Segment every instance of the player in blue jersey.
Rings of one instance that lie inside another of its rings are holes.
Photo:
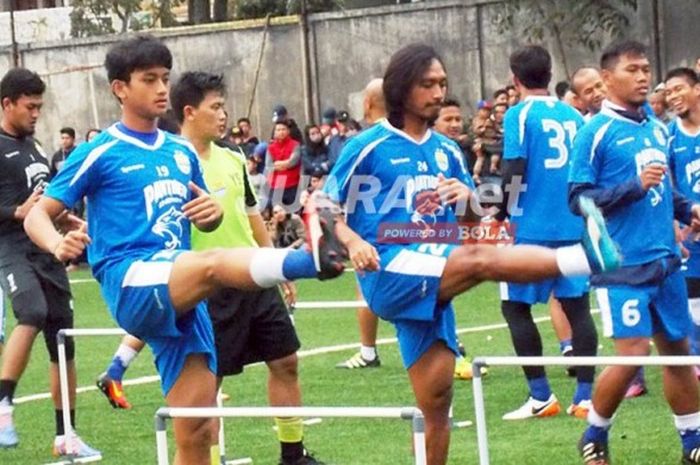
[[[668,72],[665,79],[665,93],[669,106],[678,117],[669,125],[670,139],[669,155],[671,171],[676,188],[684,195],[695,202],[700,202],[700,80],[694,70],[687,68],[677,68]],[[691,340],[691,347],[693,355],[700,355],[700,243],[696,234],[692,234],[687,226],[683,228],[682,235],[686,238],[684,245],[689,254],[684,272],[688,291],[690,313],[694,328]],[[700,371],[696,367],[696,374]]]
[[[698,231],[700,208],[675,192],[668,174],[668,131],[656,118],[649,118],[643,110],[651,80],[650,64],[643,45],[631,40],[607,47],[601,58],[601,69],[608,93],[601,112],[579,131],[574,144],[569,190],[573,210],[577,198],[582,195],[593,199],[606,217],[612,237],[619,244],[623,258],[622,267],[616,271],[591,278],[601,311],[605,335],[613,338],[616,352],[620,355],[648,355],[652,336],[660,355],[687,355],[689,323],[686,287],[680,268],[681,262],[674,234],[674,217]],[[614,415],[637,368],[613,365],[602,372],[596,385],[588,418],[589,425],[579,444],[581,455],[587,465],[609,464],[608,433]],[[683,463],[700,463],[700,409],[697,384],[691,367],[665,366],[663,370],[664,388],[682,442]]]
[[[567,201],[567,184],[573,140],[578,130],[583,124],[583,119],[578,111],[549,94],[548,87],[551,77],[551,56],[545,49],[539,46],[527,46],[513,53],[510,58],[510,66],[515,84],[523,98],[520,103],[507,111],[504,122],[504,192],[508,193],[515,176],[528,187],[511,203],[510,218],[514,230],[515,244],[533,244],[555,248],[575,244],[581,236],[583,225],[581,220],[570,212]],[[538,303],[547,303],[551,294],[559,301],[571,328],[574,355],[595,356],[597,348],[597,334],[590,312],[587,277],[560,277],[536,283],[501,283],[501,310],[508,324],[515,351],[520,356],[542,356],[543,351],[540,333],[532,318],[531,305]],[[550,388],[543,366],[524,366],[523,370],[529,386],[529,398],[520,408],[504,415],[503,420],[515,420],[556,415],[560,410],[559,402]],[[576,368],[577,388],[567,413],[584,419],[588,412],[594,376],[594,367]],[[500,219],[505,218],[511,196],[507,195],[500,209]]]
[[[151,346],[168,406],[209,407],[215,405],[216,383],[216,363],[212,326],[203,300],[222,287],[233,287],[252,290],[303,277],[332,277],[342,272],[342,251],[334,240],[332,217],[320,218],[326,213],[313,210],[309,225],[312,230],[312,252],[274,249],[216,249],[203,252],[190,252],[190,224],[205,232],[216,228],[221,220],[221,207],[206,193],[198,159],[190,143],[180,137],[157,130],[156,121],[167,109],[172,56],[166,46],[152,36],[140,36],[114,44],[107,55],[105,64],[112,91],[121,104],[122,120],[75,151],[25,220],[25,229],[35,243],[62,261],[77,257],[89,243],[90,263],[112,316],[123,329],[145,341]],[[177,447],[175,463],[179,465],[210,465],[212,419],[180,419],[173,422]],[[60,235],[51,220],[84,195],[88,200],[88,229]]]
[[[619,260],[595,209],[590,210],[591,202],[582,203],[591,214],[584,237],[585,246],[575,245],[554,250],[535,246],[498,247],[483,245],[460,245],[456,221],[466,214],[473,184],[464,166],[460,150],[453,141],[429,129],[429,124],[438,114],[447,89],[447,77],[442,61],[433,48],[414,43],[393,54],[385,73],[383,85],[388,118],[348,141],[324,188],[331,198],[346,205],[347,223],[339,219],[336,229],[340,240],[347,248],[353,264],[358,271],[362,292],[373,312],[395,325],[402,357],[420,409],[425,414],[428,465],[446,464],[449,441],[449,409],[451,401],[455,356],[458,352],[452,298],[486,280],[536,281],[561,275],[576,275],[614,268]]]

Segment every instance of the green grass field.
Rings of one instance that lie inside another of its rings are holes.
[[[413,397],[394,342],[379,347],[383,365],[380,369],[352,371],[334,369],[334,364],[350,356],[355,350],[333,350],[331,346],[357,342],[357,328],[354,310],[298,310],[296,322],[302,345],[300,372],[305,406],[411,406]],[[520,368],[493,368],[484,382],[492,465],[565,465],[578,463],[575,444],[584,428],[584,422],[562,414],[550,419],[506,423],[500,419],[502,414],[519,406],[528,394]],[[114,411],[99,392],[94,390],[78,395],[78,431],[87,442],[102,451],[105,464],[152,464],[156,463],[153,413],[164,404],[158,383],[126,387],[127,393],[135,407],[130,411]],[[326,419],[321,424],[307,427],[304,444],[326,463],[341,465],[399,465],[412,463],[409,425],[398,421]],[[647,370],[652,394],[623,404],[611,434],[613,457],[616,465],[648,465],[677,464],[680,458],[680,448],[669,411],[663,399],[658,367]],[[478,330],[480,326],[501,323],[497,285],[481,286],[456,300],[458,328],[473,328],[461,337],[472,355],[513,355],[507,329]],[[49,399],[20,403],[15,410],[15,421],[21,438],[18,449],[0,451],[0,464],[38,464],[52,461],[50,447],[54,432],[53,407]],[[227,446],[234,456],[251,456],[257,464],[276,464],[279,450],[271,420],[227,420]],[[117,337],[85,337],[77,340],[77,359],[79,386],[92,386],[96,375],[103,371],[118,343]],[[243,375],[225,380],[224,389],[231,396],[230,406],[266,406],[266,367],[253,365]],[[74,283],[77,328],[115,326],[105,308],[96,282]],[[349,272],[340,279],[330,283],[300,282],[299,301],[354,300],[354,278]],[[39,337],[29,367],[18,388],[17,397],[48,392],[47,357],[42,341]],[[456,430],[452,437],[449,464],[478,464],[475,428]],[[455,391],[455,416],[457,420],[474,419],[471,382],[457,381]],[[550,382],[565,408],[574,391],[574,381],[566,376],[562,368],[549,369]],[[131,379],[155,374],[151,355],[145,351],[132,365],[126,377]],[[558,345],[550,323],[540,323],[546,354],[557,354]],[[387,323],[381,323],[380,338],[394,337],[393,330]],[[303,351],[323,347],[329,348],[324,354],[304,356]],[[89,272],[82,271],[70,275],[73,280],[89,278]],[[612,354],[609,343],[604,340],[603,354]],[[546,316],[546,308],[538,307],[535,315]],[[8,332],[14,323],[14,317],[8,317]]]

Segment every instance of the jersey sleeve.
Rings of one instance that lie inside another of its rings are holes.
[[[452,163],[450,163],[450,177],[455,178],[459,180],[472,190],[477,189],[474,182],[466,167],[464,154],[458,144],[451,140],[450,140],[445,143],[443,143],[452,155]]]
[[[342,204],[346,203],[349,192],[351,178],[355,174],[357,174],[358,168],[363,161],[360,156],[365,148],[354,138],[348,141],[343,147],[336,163],[334,164],[323,188],[324,192],[333,200]]]
[[[521,116],[524,116],[521,106],[511,108],[507,111],[504,117],[503,127],[504,131],[503,152],[503,160],[521,158],[527,158],[525,143],[525,121],[520,121]]]
[[[197,155],[190,149],[187,154],[190,156],[190,161],[192,168],[192,176],[191,181],[196,185],[209,192],[209,189],[204,178],[203,171],[200,161]],[[194,197],[194,193],[191,193],[191,201]]]
[[[571,167],[569,173],[569,183],[584,184],[590,184],[595,185],[597,181],[599,169],[602,164],[602,156],[599,148],[600,142],[597,137],[602,137],[598,131],[593,131],[591,126],[587,125],[575,136],[571,158]]]
[[[77,147],[64,163],[63,167],[51,181],[44,194],[61,202],[68,208],[72,208],[79,200],[94,193],[99,186],[101,161],[104,153],[118,141],[112,141],[96,147],[90,144],[83,144]]]

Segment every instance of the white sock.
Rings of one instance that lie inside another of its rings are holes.
[[[251,260],[250,267],[250,273],[253,280],[256,284],[262,288],[268,288],[273,287],[283,282],[289,281],[283,276],[283,263],[290,250],[287,249],[261,248],[256,250]]]
[[[361,345],[360,351],[362,358],[368,361],[372,361],[377,357],[376,348],[372,346],[369,346]]]
[[[138,352],[129,346],[125,344],[120,344],[120,345],[115,353],[115,357],[121,361],[123,367],[127,368],[130,364],[136,357],[138,354]]]
[[[609,428],[612,422],[612,419],[603,417],[595,410],[592,405],[589,410],[587,420],[590,425],[605,429]]]
[[[582,245],[577,243],[576,245],[565,247],[556,248],[556,258],[558,267],[563,276],[587,276],[592,274],[588,259]]]
[[[700,412],[693,413],[684,415],[673,415],[675,425],[677,430],[681,431],[694,430],[700,430]]]

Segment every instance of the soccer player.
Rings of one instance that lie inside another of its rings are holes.
[[[576,70],[573,74],[571,80],[571,90],[576,95],[584,110],[584,118],[587,122],[595,115],[600,112],[606,93],[605,85],[601,77],[598,69],[594,67],[583,67]]]
[[[0,448],[15,447],[20,443],[13,422],[13,398],[16,387],[29,361],[33,344],[39,332],[43,332],[50,360],[49,371],[50,389],[55,408],[56,432],[53,448],[54,455],[64,456],[95,457],[101,453],[87,445],[76,435],[72,438],[74,450],[66,450],[59,381],[58,354],[56,335],[59,330],[73,327],[73,314],[69,282],[63,264],[34,245],[22,228],[28,212],[39,200],[50,177],[49,163],[43,150],[33,136],[42,107],[45,84],[38,75],[26,69],[18,68],[8,72],[0,82],[0,101],[2,108],[2,120],[0,127],[0,263],[2,269],[0,284],[4,292],[10,299],[17,322],[6,343],[0,371]],[[71,424],[76,423],[74,410],[76,378],[73,341],[69,337],[66,342],[66,350],[71,410]],[[55,212],[67,218],[63,208]]]
[[[347,369],[377,368],[381,366],[381,361],[377,352],[376,343],[378,327],[378,317],[367,307],[359,307],[356,312],[360,336],[360,350],[346,360],[336,364],[336,368]],[[383,80],[379,78],[374,78],[366,85],[363,99],[364,123],[370,128],[386,117],[385,103],[382,90]],[[358,283],[357,298],[364,299]]]
[[[221,288],[234,287],[250,290],[269,287],[297,278],[313,276],[332,277],[342,272],[342,251],[332,236],[332,217],[320,220],[313,210],[310,220],[312,251],[259,248],[217,249],[198,252],[190,251],[190,224],[202,231],[213,231],[222,221],[221,206],[205,192],[200,164],[192,145],[180,137],[157,130],[157,117],[165,113],[168,103],[169,79],[172,57],[167,47],[152,36],[137,36],[114,45],[107,54],[105,64],[112,91],[121,104],[122,118],[92,141],[78,147],[25,220],[25,229],[35,243],[61,260],[75,258],[89,245],[90,264],[112,315],[119,325],[151,346],[167,404],[176,407],[209,407],[215,405],[217,370],[212,325],[203,300]],[[177,465],[210,465],[212,419],[181,419],[174,422]],[[82,195],[88,198],[88,229],[60,235],[51,220]]]
[[[504,160],[507,160],[504,181],[504,192],[508,192],[514,178],[518,176],[527,187],[519,196],[510,213],[510,219],[514,229],[514,243],[546,246],[554,248],[575,244],[582,233],[583,223],[569,211],[566,190],[570,161],[569,157],[577,130],[583,125],[583,118],[575,109],[549,94],[548,88],[551,78],[551,55],[541,46],[527,46],[513,53],[509,59],[515,85],[523,98],[519,104],[509,109],[505,118]],[[572,329],[572,344],[575,355],[595,355],[597,348],[597,333],[590,313],[587,277],[574,277],[563,276],[537,283],[520,284],[508,282],[501,285],[501,309],[509,328],[516,353],[520,356],[541,356],[543,352],[541,337],[532,317],[531,306],[537,303],[548,303],[551,294],[559,301]],[[550,388],[543,366],[524,366],[523,370],[529,387],[529,398],[521,407],[504,415],[503,420],[515,420],[556,415],[560,410],[560,404]],[[594,372],[594,367],[581,367],[576,370],[577,387],[567,414],[581,418],[586,418],[590,402]],[[497,218],[504,219],[511,195],[506,195]]]
[[[620,355],[648,355],[652,336],[660,355],[688,355],[687,336],[691,326],[687,306],[687,289],[681,271],[674,231],[674,218],[699,230],[700,207],[675,193],[668,172],[668,133],[664,125],[643,110],[651,82],[651,70],[645,47],[636,41],[624,41],[604,49],[601,59],[602,76],[607,89],[607,98],[600,113],[580,130],[575,140],[569,180],[569,191],[572,210],[579,196],[586,196],[595,201],[609,222],[611,235],[621,249],[622,267],[615,271],[591,278],[601,312],[605,335],[613,338],[616,353]],[[604,369],[598,379],[588,417],[589,425],[579,443],[581,456],[587,465],[609,465],[608,433],[613,417],[638,367],[611,366]],[[663,366],[664,392],[671,408],[682,445],[683,464],[700,463],[700,409],[697,384],[692,368],[687,366]]]
[[[336,229],[340,241],[347,247],[352,262],[359,274],[360,286],[372,312],[396,325],[401,354],[419,407],[425,415],[428,465],[442,465],[446,463],[449,441],[449,411],[457,346],[452,298],[486,280],[530,282],[558,276],[590,273],[591,269],[604,270],[617,265],[616,251],[596,210],[586,200],[581,204],[590,214],[583,244],[555,250],[532,246],[498,247],[483,245],[460,245],[456,235],[457,217],[466,213],[466,204],[471,196],[473,185],[464,167],[459,148],[449,139],[430,130],[428,125],[437,115],[447,90],[447,75],[441,59],[434,49],[421,43],[403,47],[392,56],[384,76],[383,90],[389,117],[347,143],[324,188],[333,199],[347,206],[347,224],[339,218]],[[444,243],[422,242],[407,238],[392,242],[387,240],[394,236],[419,236],[433,234],[447,237]]]
[[[677,117],[669,127],[670,137],[669,164],[675,187],[684,195],[696,203],[700,202],[700,81],[697,74],[691,68],[677,68],[668,72],[665,78],[665,93],[668,104]],[[700,246],[697,235],[689,233],[687,226],[681,234],[687,237],[684,244],[689,253],[684,272],[688,291],[690,316],[693,323],[693,329],[691,341],[691,347],[693,355],[700,355]]]

